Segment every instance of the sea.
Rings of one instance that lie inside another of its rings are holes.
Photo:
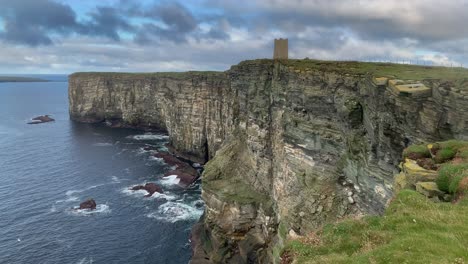
[[[164,151],[169,138],[165,134],[126,129],[109,128],[101,124],[82,124],[71,121],[68,112],[67,75],[20,75],[45,79],[51,82],[17,83],[0,83],[0,263],[74,263],[78,264],[93,263],[188,263],[191,255],[189,236],[191,227],[203,213],[203,203],[200,198],[200,186],[197,184],[187,189],[180,187],[174,177],[163,177],[164,173],[172,169],[163,161],[153,156],[153,152]],[[129,191],[132,186],[143,184],[149,182],[156,183],[164,188],[164,193],[145,198],[146,191]],[[55,122],[31,125],[27,124],[34,117],[46,114],[54,118]],[[97,202],[97,210],[77,210],[78,205],[90,197]],[[146,146],[151,146],[152,151],[146,151]]]

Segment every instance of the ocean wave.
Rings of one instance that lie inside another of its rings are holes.
[[[148,160],[153,161],[164,162],[164,159],[153,156],[149,156],[148,159]]]
[[[140,156],[148,153],[148,151],[143,149],[144,148],[139,148],[133,151],[137,156]]]
[[[93,185],[84,189],[76,190],[70,190],[65,193],[67,197],[68,196],[71,196],[76,193],[81,193],[95,188],[105,185],[103,184],[99,184],[97,185]]]
[[[174,223],[178,221],[191,220],[195,220],[200,218],[203,213],[203,209],[200,209],[187,204],[175,202],[168,202],[161,205],[156,212],[154,212],[147,214],[147,217],[156,219],[168,222]]]
[[[125,138],[131,139],[143,141],[148,140],[160,140],[167,139],[170,137],[167,135],[159,134],[145,133],[147,134],[133,135],[128,136]]]
[[[55,204],[60,203],[75,202],[79,200],[79,198],[75,196],[68,196],[67,194],[68,198],[67,199],[59,200],[58,200],[54,203],[57,203]]]
[[[95,210],[85,209],[77,209],[80,207],[76,207],[70,210],[69,212],[74,215],[83,216],[87,216],[95,214],[106,214],[111,213],[111,211],[110,207],[106,204],[98,204]]]
[[[165,193],[161,193],[155,192],[152,196],[148,197],[145,196],[149,193],[145,190],[138,190],[134,191],[129,189],[135,185],[131,186],[121,190],[121,194],[122,193],[128,196],[131,196],[139,198],[150,199],[157,199],[174,200],[178,198],[174,195]],[[143,185],[145,184],[140,184]]]
[[[111,176],[112,182],[115,183],[120,183],[121,181],[121,179],[116,176]]]
[[[95,143],[91,145],[94,145],[92,146],[99,147],[109,147],[114,145],[111,143]]]
[[[177,175],[168,175],[170,176],[166,176],[161,179],[161,184],[167,186],[171,186],[178,185],[180,182],[180,177],[179,179]]]

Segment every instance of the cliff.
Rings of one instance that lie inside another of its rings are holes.
[[[181,155],[197,161],[208,161],[202,178],[203,198],[206,203],[205,214],[200,224],[194,228],[194,263],[212,262],[219,263],[265,263],[277,261],[286,233],[306,233],[314,230],[322,225],[350,215],[382,212],[392,195],[393,174],[397,173],[402,150],[410,144],[454,138],[468,139],[468,72],[461,69],[429,68],[417,66],[344,62],[327,62],[308,60],[277,63],[270,60],[245,61],[225,72],[156,73],[152,74],[78,73],[70,76],[69,94],[71,119],[83,122],[106,122],[114,126],[149,127],[165,130],[169,133],[171,146]]]

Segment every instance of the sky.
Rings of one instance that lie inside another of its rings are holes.
[[[70,73],[78,71],[146,72],[200,70],[225,70],[244,59],[271,58],[273,53],[273,39],[278,38],[289,38],[289,58],[308,58],[328,60],[397,61],[452,66],[468,66],[468,0],[248,0],[189,0],[181,1],[147,0],[0,0],[0,73]]]

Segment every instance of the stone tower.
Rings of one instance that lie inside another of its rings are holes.
[[[274,42],[274,52],[273,59],[288,59],[288,39],[284,39],[280,38],[281,39],[275,39]]]

